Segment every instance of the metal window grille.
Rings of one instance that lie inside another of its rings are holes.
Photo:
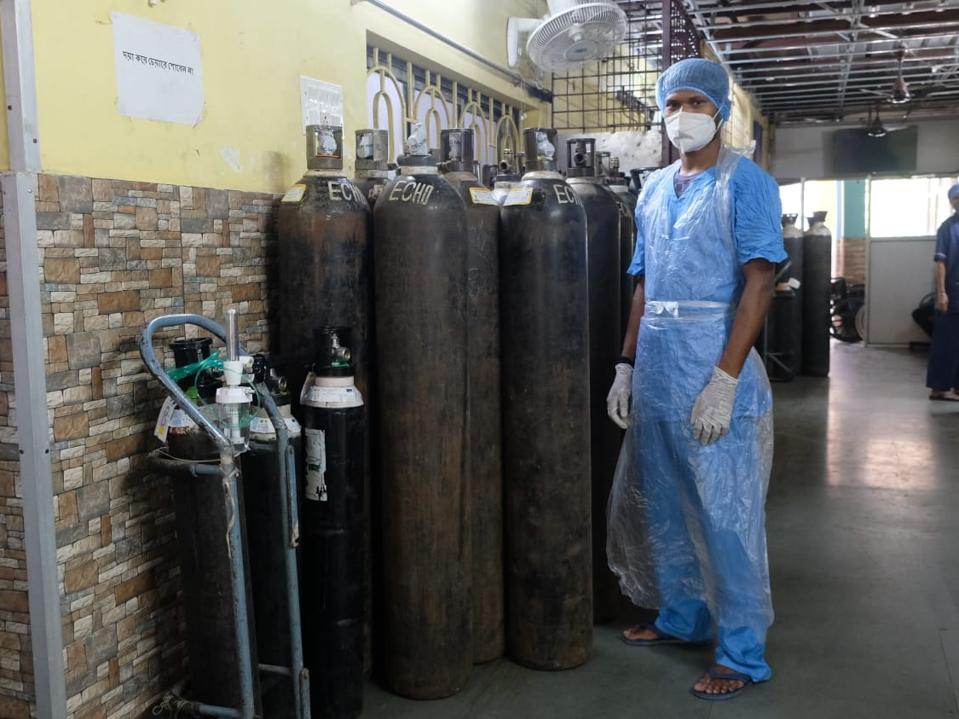
[[[423,122],[431,148],[439,148],[439,134],[442,129],[465,128],[474,130],[476,158],[481,164],[493,164],[502,158],[505,150],[517,152],[520,141],[520,108],[486,91],[444,76],[441,72],[421,66],[370,45],[367,50],[368,86],[368,116],[372,128],[390,130],[390,155],[394,158],[403,153],[403,141],[410,131],[410,123],[417,121]]]

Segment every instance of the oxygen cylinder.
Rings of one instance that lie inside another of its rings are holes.
[[[820,211],[813,214],[809,221],[810,226],[803,238],[802,303],[803,307],[802,326],[802,374],[809,376],[825,377],[829,375],[830,362],[830,312],[832,240],[830,231],[825,224],[826,212]]]
[[[243,693],[236,669],[237,645],[234,629],[235,608],[231,600],[231,562],[225,537],[228,531],[227,506],[233,499],[225,494],[223,479],[218,476],[195,477],[185,473],[173,476],[173,487],[176,531],[188,655],[191,699],[202,703],[230,707],[240,706]],[[163,432],[169,455],[177,459],[195,461],[216,461],[218,453],[213,440],[168,398],[158,422],[158,434]],[[172,345],[177,366],[184,367],[209,357],[212,339],[179,340]],[[220,382],[206,372],[188,381],[211,403]],[[258,666],[258,652],[252,612],[247,612],[252,667]],[[241,534],[247,547],[243,484],[238,481],[236,501],[240,511]],[[246,607],[253,607],[249,554],[245,553]],[[255,703],[258,715],[262,715],[259,674],[253,671]],[[188,397],[195,391],[186,386]]]
[[[470,500],[466,456],[467,334],[466,316],[467,226],[464,201],[448,180],[438,174],[435,161],[426,149],[421,127],[415,127],[409,153],[399,159],[399,174],[388,183],[375,208],[376,351],[381,360],[378,369],[378,392],[386,626],[386,672],[388,684],[396,693],[412,698],[438,698],[456,693],[467,683],[473,661],[471,605]]]
[[[591,460],[594,623],[602,623],[613,619],[620,594],[617,580],[609,569],[606,557],[606,510],[622,439],[622,431],[608,418],[605,399],[622,346],[621,307],[622,302],[620,277],[623,270],[620,255],[622,205],[595,171],[595,141],[592,137],[567,140],[567,181],[576,193],[585,210],[587,225],[587,238],[589,306],[589,340]]]
[[[500,400],[499,279],[499,206],[489,190],[481,185],[469,169],[473,165],[474,133],[468,129],[441,131],[441,148],[446,170],[445,177],[463,198],[466,207],[468,280],[467,287],[468,464],[472,511],[471,516],[473,592],[473,656],[476,663],[489,661],[503,655],[504,644],[503,507],[502,447]]]
[[[279,348],[286,367],[281,368],[291,387],[301,387],[316,353],[311,341],[318,326],[348,326],[352,328],[353,356],[357,385],[361,392],[368,392],[368,358],[371,293],[370,211],[364,193],[342,173],[342,127],[312,125],[307,127],[307,173],[285,193],[280,203],[278,225],[278,268]],[[294,411],[299,399],[294,397]]]
[[[312,716],[321,719],[346,719],[361,715],[363,688],[364,466],[364,400],[354,383],[350,333],[348,328],[322,328],[317,334],[318,359],[304,384],[300,400],[303,411],[304,478],[301,506],[302,598],[305,663],[310,673]]]
[[[356,130],[355,185],[367,200],[371,211],[388,180],[389,170],[389,130],[368,129]]]
[[[522,664],[539,670],[572,668],[588,660],[592,642],[592,594],[588,289],[586,215],[578,196],[556,170],[555,153],[556,130],[535,128],[523,131],[529,171],[505,199],[501,214],[500,271],[504,458],[506,496],[507,642],[512,657]]]
[[[629,319],[635,288],[634,278],[627,273],[635,250],[636,235],[635,214],[638,195],[629,189],[624,175],[619,172],[619,159],[612,156],[609,160],[609,170],[605,178],[606,185],[616,197],[620,212],[620,271],[619,282],[621,297],[620,333],[622,338],[625,334]]]
[[[635,209],[638,197],[638,193],[634,192],[629,186],[629,181],[625,174],[620,171],[620,162],[618,157],[610,157],[609,171],[605,179],[607,186],[626,202],[631,215],[635,214]]]
[[[250,450],[241,456],[246,529],[256,635],[260,663],[281,666],[288,665],[290,656],[289,611],[285,588],[286,572],[284,557],[290,537],[283,534],[286,493],[279,480],[276,431],[265,408],[261,407],[250,423]],[[284,378],[277,376],[264,355],[254,355],[253,380],[256,384],[266,383],[285,422],[296,458],[301,456],[301,427],[292,415],[291,398]],[[294,716],[295,702],[291,682],[283,681],[269,687],[264,683],[263,701],[264,717]]]
[[[497,203],[503,205],[503,200],[509,192],[510,188],[519,184],[523,177],[519,171],[519,161],[522,154],[514,156],[512,151],[508,147],[503,150],[503,158],[499,163],[497,173],[493,180],[493,196]]]
[[[783,240],[789,259],[777,266],[777,292],[770,311],[769,332],[772,350],[767,345],[767,350],[779,353],[778,362],[767,362],[767,368],[771,379],[789,380],[801,371],[802,364],[803,270],[803,232],[794,225],[798,215],[783,214],[782,219]]]

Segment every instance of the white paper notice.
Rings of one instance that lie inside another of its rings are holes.
[[[204,103],[199,38],[197,34],[181,28],[151,21],[139,17],[113,12],[112,17],[117,83],[117,105],[120,113],[126,116],[194,125],[201,119]]]

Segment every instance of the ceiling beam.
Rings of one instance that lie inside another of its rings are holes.
[[[740,0],[733,5],[697,0],[686,0],[695,3],[698,12],[707,16],[719,14],[770,14],[775,13],[804,11],[814,8],[821,7],[820,0],[792,0],[788,2],[775,2],[775,0]],[[899,6],[903,10],[917,10],[936,9],[940,7],[959,7],[959,3],[954,0],[922,0],[918,2],[903,2],[903,0],[870,0],[869,5],[878,7]],[[848,0],[824,0],[827,4],[848,7]]]
[[[818,85],[832,86],[836,84],[838,73],[833,72],[825,76],[814,74],[801,76],[812,80],[795,80],[791,78],[776,78],[771,82],[752,83],[741,85],[755,94],[761,94],[770,88],[775,89],[807,87],[814,87]],[[898,76],[895,72],[872,75],[851,74],[849,80],[850,86],[863,85],[891,85]],[[904,73],[903,77],[911,84],[935,84],[941,80],[935,75],[919,75]]]
[[[834,67],[839,68],[838,62],[820,62],[818,56],[802,62],[788,63],[776,63],[755,67],[742,67],[738,75],[743,81],[761,80],[770,75],[785,78],[792,76],[803,76],[811,71],[825,72]],[[909,73],[919,71],[928,71],[933,67],[951,66],[959,62],[959,57],[954,53],[941,53],[907,61],[908,58],[903,61],[903,73]],[[874,72],[878,70],[893,69],[898,67],[894,57],[886,59],[863,59],[857,60],[855,72]]]
[[[790,21],[782,23],[779,32],[755,31],[750,28],[732,27],[715,31],[713,35],[715,42],[739,42],[827,36],[858,29],[867,32],[873,32],[916,29],[936,29],[941,30],[947,25],[959,25],[959,10],[945,10],[941,12],[915,12],[898,16],[876,18],[862,17],[858,28],[845,20],[820,20]]]
[[[867,45],[872,48],[867,52],[875,54],[882,53],[895,53],[902,44],[911,49],[910,43],[940,40],[954,37],[955,33],[945,32],[923,32],[910,34],[904,33],[895,38],[884,38],[860,39],[856,44],[862,46]],[[724,54],[728,56],[767,53],[773,54],[788,51],[808,51],[811,45],[821,48],[846,45],[844,40],[830,40],[826,38],[817,38],[815,42],[797,42],[791,45],[769,44],[750,46],[733,47],[728,45],[724,48]],[[891,44],[890,48],[871,47],[882,44]]]

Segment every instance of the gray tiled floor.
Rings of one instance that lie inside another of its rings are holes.
[[[528,671],[505,660],[477,668],[468,687],[458,697],[434,702],[406,702],[371,684],[367,693],[365,717],[381,719],[580,719],[584,717],[662,719],[929,719],[959,716],[959,407],[927,401],[924,388],[925,357],[903,352],[837,344],[833,352],[833,374],[830,380],[807,379],[776,386],[776,458],[768,505],[768,535],[777,621],[770,633],[768,655],[777,677],[730,703],[708,704],[694,699],[685,692],[710,659],[709,650],[671,647],[644,650],[626,647],[617,640],[622,625],[597,627],[593,660],[578,670],[553,674]]]

